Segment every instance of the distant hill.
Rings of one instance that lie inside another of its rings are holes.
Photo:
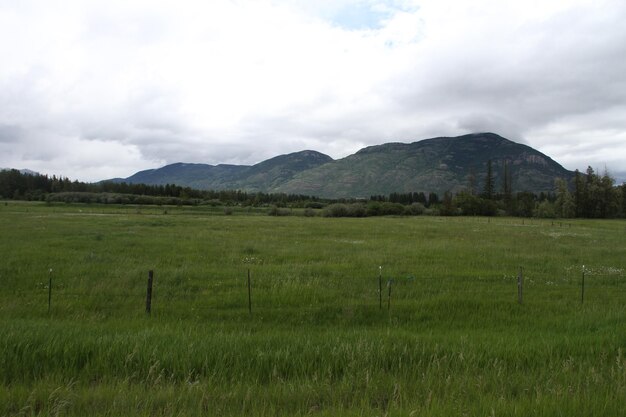
[[[372,195],[387,195],[393,192],[435,192],[441,194],[447,191],[455,193],[468,188],[473,184],[476,191],[481,192],[486,176],[488,161],[491,161],[497,192],[501,189],[505,162],[510,168],[513,191],[550,192],[554,190],[555,178],[571,179],[573,174],[547,156],[528,146],[511,141],[492,133],[478,133],[457,137],[443,137],[423,140],[411,143],[389,143],[365,148],[350,156],[337,160],[315,151],[304,151],[275,157],[252,166],[189,164],[179,163],[152,170],[142,171],[122,181],[133,183],[160,184],[171,183],[201,189],[240,189],[246,191],[277,192],[312,195],[333,198],[368,197]]]
[[[18,170],[21,174],[28,175],[41,175],[37,172],[33,171],[29,169],[20,169]],[[12,170],[12,168],[0,168],[0,171],[8,171]]]
[[[271,190],[280,189],[282,185],[289,182],[297,175],[310,170],[327,164],[334,160],[329,156],[315,151],[306,150],[304,151],[278,156],[259,163],[250,167],[246,171],[241,171],[235,182],[237,189],[243,189],[247,191],[262,192],[266,192]]]
[[[299,152],[278,156],[251,166],[243,165],[231,165],[221,164],[217,165],[180,163],[171,164],[161,168],[141,171],[125,179],[115,179],[116,182],[141,183],[150,185],[175,184],[200,189],[222,190],[227,189],[240,189],[248,191],[263,192],[276,187],[291,180],[296,174],[316,167],[333,160],[328,156],[315,151],[306,150]]]
[[[488,160],[491,160],[497,192],[501,188],[505,161],[510,167],[513,191],[549,192],[554,190],[555,178],[571,178],[573,174],[547,156],[528,146],[516,143],[492,133],[481,133],[455,137],[443,137],[424,140],[408,144],[402,143],[391,143],[364,148],[356,153],[333,163],[301,173],[274,191],[295,192],[332,197],[366,197],[377,194],[385,195],[394,192],[431,192],[443,193],[447,191],[454,193],[470,187],[472,176],[475,190],[481,192],[486,177]]]
[[[175,184],[183,186],[187,186],[198,189],[234,189],[232,181],[235,178],[242,172],[248,169],[248,166],[227,165],[221,164],[216,166],[205,164],[175,163],[161,168],[141,171],[123,180],[129,183],[142,183],[150,185]]]

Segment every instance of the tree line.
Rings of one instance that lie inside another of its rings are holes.
[[[289,205],[296,207],[300,206],[322,204],[322,199],[312,196],[293,194],[273,193],[250,193],[239,190],[200,190],[173,184],[159,185],[133,184],[122,182],[111,182],[89,183],[73,181],[65,177],[50,176],[37,174],[26,174],[16,170],[5,170],[0,172],[0,198],[19,200],[78,203],[129,204],[148,204],[191,205],[207,204],[218,205],[251,205],[258,206],[274,204],[283,207]]]
[[[607,172],[599,176],[590,166],[584,174],[576,170],[570,182],[560,178],[555,180],[555,191],[551,193],[513,192],[511,174],[508,165],[504,163],[504,173],[500,190],[497,190],[491,161],[488,161],[482,192],[477,192],[473,184],[473,178],[468,181],[469,185],[466,189],[455,194],[447,192],[440,197],[434,193],[429,193],[427,198],[426,193],[393,193],[388,196],[371,196],[370,200],[408,205],[420,204],[439,215],[479,215],[486,216],[505,215],[521,217],[565,218],[626,218],[626,184],[616,185],[614,180]],[[430,210],[421,210],[426,213]]]
[[[412,215],[429,214],[450,216],[455,215],[479,215],[486,216],[505,215],[525,217],[562,218],[626,218],[626,184],[617,186],[614,179],[606,173],[599,175],[590,167],[583,173],[576,170],[572,180],[556,179],[554,193],[513,192],[511,185],[511,176],[505,164],[501,189],[497,191],[490,162],[489,162],[482,192],[478,193],[471,182],[465,190],[455,194],[447,192],[441,196],[433,192],[392,193],[388,195],[373,195],[367,200],[343,199],[328,199],[296,194],[249,192],[238,190],[199,190],[172,184],[161,185],[132,184],[120,182],[85,183],[62,177],[22,173],[17,170],[0,170],[0,198],[7,199],[75,203],[183,205],[271,206],[270,214],[277,215],[289,213],[276,208],[293,208],[324,209],[324,215],[335,217],[355,217],[385,215]]]
[[[614,180],[606,171],[603,175],[599,175],[589,166],[584,175],[576,169],[573,179],[569,182],[565,179],[559,178],[555,180],[555,191],[551,193],[539,193],[521,192],[513,193],[510,183],[510,175],[505,174],[501,192],[496,192],[491,169],[488,169],[483,191],[480,195],[469,190],[461,192],[453,196],[447,193],[442,200],[442,214],[451,215],[457,214],[468,215],[492,215],[503,214],[526,217],[561,218],[626,218],[626,184],[616,185]]]

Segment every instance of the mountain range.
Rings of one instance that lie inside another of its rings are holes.
[[[556,178],[570,179],[575,175],[544,154],[526,145],[514,142],[493,133],[477,133],[456,137],[440,137],[409,143],[389,143],[367,147],[345,158],[334,160],[329,156],[316,151],[308,150],[277,156],[254,165],[219,165],[176,163],[156,169],[141,171],[127,178],[118,178],[110,181],[156,185],[175,184],[194,188],[215,190],[234,189],[250,192],[285,193],[311,195],[330,198],[356,198],[374,195],[387,195],[394,192],[434,192],[441,194],[447,191],[454,193],[471,188],[481,192],[490,164],[497,192],[501,189],[506,165],[510,175],[513,192],[526,191],[537,193],[554,191]]]
[[[21,174],[28,175],[41,175],[37,172],[29,169],[17,169]],[[0,168],[0,171],[8,171],[14,169],[12,168]]]

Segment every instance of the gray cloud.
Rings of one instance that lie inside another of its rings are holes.
[[[464,131],[475,132],[496,132],[512,140],[523,143],[525,142],[523,135],[523,128],[514,122],[505,118],[490,114],[471,114],[460,118],[457,120],[458,128]]]
[[[0,143],[15,143],[21,140],[24,134],[22,130],[19,126],[11,125],[6,125],[0,124]]]
[[[574,2],[568,7],[545,5],[543,11],[531,10],[521,1],[490,3],[479,1],[471,8],[464,2],[342,0],[338,2],[247,2],[216,4],[192,1],[185,9],[167,1],[158,5],[139,2],[69,2],[63,10],[29,1],[19,6],[0,4],[0,55],[15,57],[0,68],[0,166],[18,166],[90,180],[129,175],[138,170],[173,162],[240,163],[251,164],[275,155],[309,148],[340,158],[368,145],[391,141],[412,141],[429,137],[489,130],[540,149],[571,169],[606,165],[615,172],[626,172],[626,81],[626,4],[620,1]],[[39,26],[40,33],[25,33],[18,28]]]

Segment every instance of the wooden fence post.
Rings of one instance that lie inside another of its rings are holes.
[[[388,310],[390,310],[391,296],[392,286],[392,282],[394,282],[390,279],[387,284],[388,286]]]
[[[51,309],[51,303],[52,285],[52,270],[50,267],[49,271],[49,275],[48,296],[48,314],[50,313]]]
[[[521,267],[519,268],[518,281],[518,303],[521,304],[523,303],[523,268]]]
[[[147,289],[146,300],[146,314],[150,315],[151,313],[152,290],[153,286],[153,270],[149,270],[148,277]]]
[[[382,309],[382,266],[379,266],[379,309]]]

